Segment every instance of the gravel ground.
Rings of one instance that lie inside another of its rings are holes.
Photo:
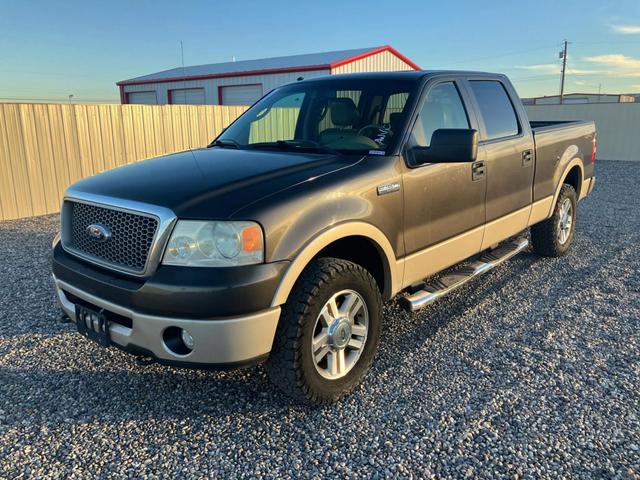
[[[78,336],[72,325],[61,323],[49,276],[49,246],[59,220],[54,216],[0,222],[0,477],[175,477],[179,476],[244,477],[377,477],[640,478],[640,163],[599,161],[597,166],[598,184],[594,193],[580,205],[577,236],[570,256],[562,259],[541,259],[527,252],[417,314],[406,314],[391,302],[386,306],[380,353],[366,382],[343,402],[320,410],[290,404],[268,382],[262,367],[227,373],[192,371],[155,366],[141,367],[131,357],[113,349],[105,350]]]

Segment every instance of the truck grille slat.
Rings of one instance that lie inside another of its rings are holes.
[[[67,210],[71,217],[67,248],[97,260],[118,269],[122,269],[138,273],[144,272],[158,226],[158,219],[153,216],[135,213],[74,201],[65,201],[70,204]],[[87,233],[88,226],[98,224],[103,225],[110,231],[111,235],[107,241],[101,242],[97,241]]]

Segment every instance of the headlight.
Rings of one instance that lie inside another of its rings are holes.
[[[192,221],[180,220],[175,227],[165,250],[162,264],[186,266],[214,267],[244,265],[262,263],[264,258],[264,247],[263,236],[261,228],[257,223],[245,221]]]

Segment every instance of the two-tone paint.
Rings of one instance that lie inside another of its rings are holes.
[[[123,311],[149,332],[158,330],[153,322],[205,322],[212,333],[218,324],[222,334],[206,334],[209,354],[201,349],[180,359],[149,336],[121,335],[121,346],[135,351],[142,350],[167,363],[197,364],[242,363],[263,359],[269,352],[281,308],[304,268],[317,256],[346,257],[370,270],[387,299],[420,280],[499,243],[551,215],[556,197],[564,181],[572,184],[582,199],[594,186],[592,150],[596,130],[591,122],[531,125],[510,81],[502,75],[466,72],[407,72],[399,73],[356,74],[368,78],[395,78],[415,81],[415,89],[398,141],[388,155],[342,155],[271,151],[241,150],[215,147],[179,153],[122,167],[81,181],[68,191],[76,199],[85,195],[142,205],[151,205],[170,211],[179,219],[219,220],[226,219],[252,220],[261,224],[265,239],[265,264],[225,268],[194,268],[157,265],[150,276],[138,278],[97,266],[64,250],[58,242],[54,247],[53,272],[63,307],[73,317],[65,292],[98,306]],[[426,94],[438,83],[455,81],[467,110],[471,126],[481,134],[476,162],[421,165],[413,168],[406,160],[412,130]],[[485,129],[471,90],[466,83],[472,79],[498,80],[505,86],[518,116],[520,131],[516,136],[490,141],[483,140]],[[234,321],[239,327],[235,353],[225,356]],[[483,176],[474,175],[475,163],[484,162]],[[136,345],[134,341],[149,341],[149,345]],[[255,327],[256,335],[245,334]],[[335,81],[329,77],[314,81]]]

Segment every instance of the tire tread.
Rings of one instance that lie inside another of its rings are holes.
[[[338,395],[325,396],[313,391],[309,384],[305,382],[299,349],[302,333],[302,327],[309,311],[315,304],[320,290],[334,279],[347,274],[352,274],[359,277],[365,282],[377,293],[376,297],[380,307],[382,303],[380,291],[375,280],[369,272],[358,264],[342,259],[326,257],[315,260],[304,270],[293,289],[287,302],[283,305],[280,320],[269,359],[266,365],[267,372],[272,382],[286,394],[298,401],[320,405],[328,404],[338,400],[353,390],[357,384],[352,385]],[[373,361],[373,354],[368,362],[367,369]]]

